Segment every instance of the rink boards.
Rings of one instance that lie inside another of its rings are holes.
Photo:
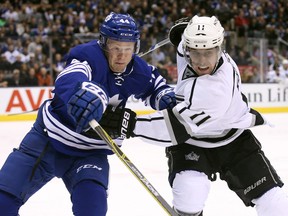
[[[45,100],[53,97],[53,86],[49,87],[30,87],[8,88],[0,88],[1,101],[0,106],[0,121],[9,121],[30,120],[34,120],[38,111],[32,111],[37,109],[43,102]],[[263,113],[288,112],[288,86],[283,85],[279,84],[242,84],[242,91],[247,98],[249,103],[251,107]],[[127,106],[137,112],[139,115],[154,112],[151,108],[145,106],[143,102],[131,97],[128,101]]]

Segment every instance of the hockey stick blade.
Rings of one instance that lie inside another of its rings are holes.
[[[169,43],[170,42],[169,38],[167,38],[154,45],[148,50],[144,53],[143,52],[138,54],[139,57],[142,57],[155,50]]]
[[[153,197],[164,210],[171,216],[178,216],[178,215],[165,200],[157,191],[138,169],[128,158],[113,140],[99,124],[96,120],[93,120],[89,122],[89,123],[92,129],[100,136],[102,140],[106,142],[107,144],[117,156],[126,166],[138,180]]]

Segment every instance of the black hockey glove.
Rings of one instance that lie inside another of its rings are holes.
[[[99,123],[103,128],[111,137],[112,139],[121,138],[123,139],[132,137],[135,126],[136,122],[136,113],[131,110],[132,109],[124,108],[116,108],[110,105],[109,104],[103,115]],[[94,132],[95,131],[91,129],[84,133],[83,134],[89,137],[100,139],[98,135]]]
[[[190,17],[186,17],[179,19],[175,22],[174,26],[172,26],[169,32],[169,34],[168,36],[170,41],[174,46],[178,47],[179,43],[181,42],[182,34],[184,31],[184,30],[191,19]]]
[[[130,109],[126,108],[116,108],[109,105],[103,115],[99,123],[105,130],[113,139],[117,138],[121,138],[123,139],[132,137],[135,126],[136,122],[136,113]]]

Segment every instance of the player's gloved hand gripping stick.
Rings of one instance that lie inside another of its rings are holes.
[[[92,82],[82,82],[75,94],[69,99],[67,106],[67,111],[74,121],[76,126],[76,132],[79,133],[89,128],[89,122],[93,119],[100,120],[103,114],[107,107],[108,103],[108,98],[107,94],[104,89],[99,86],[99,84]]]
[[[168,214],[169,215],[174,216],[178,216],[178,215],[170,206],[151,184],[138,169],[128,158],[113,140],[99,124],[96,120],[92,119],[89,123],[92,129],[98,134],[101,139],[107,143],[107,144],[118,157],[126,166],[145,188],[153,197],[158,203]]]

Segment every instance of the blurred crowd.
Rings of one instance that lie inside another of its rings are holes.
[[[119,13],[129,13],[135,18],[141,31],[141,47],[140,52],[145,52],[154,44],[166,38],[171,27],[177,19],[187,16],[191,17],[196,14],[209,16],[216,15],[223,25],[227,33],[234,33],[237,38],[237,43],[228,45],[227,49],[240,66],[248,66],[242,70],[243,82],[259,82],[257,75],[257,67],[252,66],[255,61],[245,48],[247,37],[267,38],[269,47],[273,52],[269,58],[267,76],[264,81],[275,82],[268,75],[281,70],[286,67],[283,63],[288,57],[288,53],[285,48],[281,53],[274,54],[278,38],[288,42],[288,0],[282,0],[156,0],[135,0],[131,1],[123,0],[82,0],[72,1],[60,0],[56,1],[42,0],[11,0],[0,2],[0,87],[31,86],[46,86],[53,85],[55,79],[64,67],[66,54],[70,48],[89,39],[97,39],[99,25],[111,11]],[[175,48],[171,45],[166,45],[145,56],[148,61],[157,66],[169,83],[175,82],[177,75],[175,65]],[[280,73],[287,77],[288,71]],[[283,61],[279,59],[278,55],[282,56]]]

